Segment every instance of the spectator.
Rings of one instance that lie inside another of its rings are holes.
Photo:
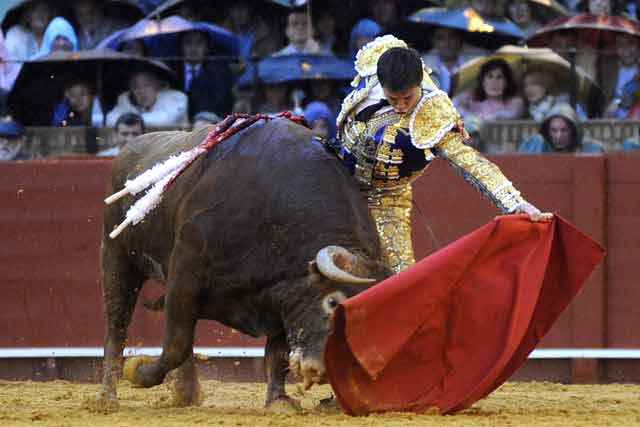
[[[145,45],[142,39],[134,39],[125,41],[120,44],[119,49],[121,52],[133,55],[142,56],[147,56],[147,50]]]
[[[624,141],[619,150],[620,151],[628,152],[632,151],[635,151],[640,152],[640,143],[637,138],[631,138]]]
[[[25,151],[26,139],[24,127],[16,121],[9,118],[4,119],[0,119],[0,161],[28,160],[29,158]]]
[[[442,91],[450,93],[451,89],[451,77],[458,67],[481,53],[480,49],[473,53],[473,48],[465,45],[462,32],[453,29],[442,27],[435,27],[432,34],[433,49],[423,57],[423,61],[433,72],[431,76]]]
[[[78,26],[79,43],[80,49],[91,49],[97,46],[101,41],[114,32],[127,26],[126,21],[116,21],[115,19],[105,16],[103,10],[103,6],[96,0],[76,0],[72,3],[75,21]]]
[[[522,91],[528,117],[526,117],[541,123],[555,105],[557,100],[553,93],[552,87],[553,77],[546,70],[532,68],[528,70],[523,74],[522,83]]]
[[[289,111],[293,109],[293,104],[290,100],[289,93],[290,89],[286,83],[278,83],[280,84],[264,85],[262,91],[264,100],[258,105],[256,113],[277,113],[283,111]]]
[[[113,133],[111,137],[112,147],[101,151],[97,153],[97,156],[105,157],[110,156],[117,156],[124,145],[130,142],[139,136],[145,133],[145,126],[143,118],[139,115],[134,113],[124,113],[116,120]]]
[[[189,117],[200,111],[212,111],[221,116],[229,114],[233,104],[232,88],[233,84],[233,77],[226,60],[210,60],[212,46],[209,35],[200,31],[191,31],[182,35],[180,45],[184,63],[180,63],[176,70],[176,76],[181,84],[180,88],[186,93],[189,99]]]
[[[588,13],[596,15],[613,15],[620,16],[624,10],[624,2],[615,0],[581,0],[577,6],[578,12]]]
[[[398,24],[399,20],[399,14],[397,0],[373,0],[369,2],[369,15],[382,29],[382,33],[388,32]]]
[[[335,52],[336,36],[336,27],[335,10],[326,7],[320,9],[317,13],[313,27],[315,31],[315,37],[318,42],[320,47],[320,51],[333,54]]]
[[[315,101],[308,104],[304,111],[304,115],[312,129],[312,133],[320,138],[327,139],[335,137],[336,133],[335,118],[325,103]]]
[[[63,101],[55,106],[51,123],[54,126],[80,126],[101,127],[104,122],[104,115],[98,98],[95,93],[93,86],[85,81],[76,79],[70,81],[65,85]]]
[[[237,0],[230,3],[226,21],[224,26],[234,33],[240,36],[243,40],[243,46],[241,50],[241,55],[245,60],[252,56],[256,56],[263,57],[274,53],[282,44],[282,40],[281,33],[270,26],[266,20],[261,17],[256,9],[256,2],[245,0]]]
[[[486,16],[502,16],[502,11],[499,5],[497,0],[469,0],[469,6],[471,7],[479,13]]]
[[[352,59],[355,59],[356,53],[365,45],[369,42],[374,40],[382,31],[382,27],[372,19],[364,18],[358,21],[353,27],[350,34],[349,49],[349,54]]]
[[[55,51],[78,51],[78,43],[75,31],[69,22],[64,18],[58,16],[50,22],[44,34],[43,41],[39,51],[34,57],[35,58],[43,57]]]
[[[578,8],[579,10],[579,5],[582,0],[558,0],[565,8],[574,14],[575,14],[579,13]]]
[[[609,117],[623,118],[628,110],[626,110],[620,105],[623,95],[623,87],[633,80],[637,76],[640,71],[640,52],[638,39],[634,36],[621,33],[616,34],[616,56],[615,61],[608,62],[613,64],[602,74],[608,78],[601,79],[606,102],[608,106],[605,115]]]
[[[552,108],[561,103],[569,103],[570,99],[570,95],[566,93],[556,93],[553,77],[550,72],[543,68],[534,66],[526,70],[522,76],[522,93],[526,108],[525,117],[534,120],[538,122],[542,122]],[[588,118],[584,106],[578,103],[577,106],[577,113],[579,120],[585,120]]]
[[[0,117],[6,116],[6,103],[8,94],[12,87],[17,77],[20,68],[19,64],[9,60],[8,50],[7,50],[2,32],[0,30]]]
[[[9,59],[16,61],[25,61],[37,54],[41,47],[45,31],[50,22],[55,15],[53,10],[48,2],[35,2],[25,10],[25,25],[15,25],[8,30],[6,36],[6,44],[8,51]]]
[[[188,123],[187,109],[188,99],[184,93],[168,88],[157,75],[150,71],[142,70],[132,73],[129,82],[129,91],[119,94],[116,106],[107,114],[107,125],[113,127],[118,117],[127,112],[138,113],[143,119],[146,126],[155,127],[186,127]]]
[[[611,87],[607,81],[610,77],[611,69],[616,67],[616,61],[613,55],[609,52],[600,52],[593,46],[589,45],[585,39],[581,39],[576,42],[575,35],[571,46],[576,48],[576,55],[575,60],[578,65],[602,87]],[[587,1],[582,1],[578,7],[581,12],[586,12],[595,15],[603,16],[612,15],[618,15],[622,10],[617,1],[613,0],[591,0]],[[612,97],[610,96],[605,100],[604,107],[611,101]],[[600,104],[597,113],[600,114],[604,111]],[[607,96],[612,92],[610,90]],[[571,60],[568,56],[566,59]]]
[[[624,91],[630,91],[633,89],[632,93],[628,95],[630,101],[625,101],[623,96],[623,101],[621,105],[623,109],[629,102],[630,106],[626,118],[634,120],[640,120],[640,87],[638,79],[634,79],[633,81],[628,83],[625,87]]]
[[[307,102],[318,101],[325,103],[331,112],[334,118],[336,117],[341,107],[343,98],[340,94],[340,90],[337,82],[330,80],[320,79],[311,81],[309,86],[310,88],[310,98]]]
[[[523,32],[526,38],[535,32],[541,26],[541,22],[536,21],[533,16],[531,6],[528,0],[512,0],[507,7],[506,16],[517,25],[518,25]]]
[[[274,53],[274,55],[284,55],[308,53],[313,54],[331,54],[331,52],[326,50],[322,50],[317,41],[310,37],[311,32],[309,28],[310,22],[305,9],[295,9],[288,13],[286,27],[285,31],[289,44],[280,50]]]
[[[581,153],[604,154],[605,150],[603,144],[589,137],[584,136],[582,126],[578,120],[574,109],[569,104],[559,104],[553,109],[541,124],[539,129],[539,133],[527,138],[521,145],[518,150],[521,153]]]
[[[575,53],[576,45],[576,38],[575,33],[571,30],[566,30],[562,31],[554,31],[549,38],[548,47],[556,53],[561,56],[566,60],[571,62],[572,58],[571,56],[572,52]],[[592,74],[590,75],[593,77],[595,76]]]
[[[213,112],[207,111],[201,111],[196,114],[193,119],[193,130],[199,129],[205,127],[216,124],[222,120],[218,115]]]
[[[524,103],[518,92],[511,68],[503,59],[492,59],[481,66],[475,86],[471,91],[462,92],[453,99],[454,104],[466,121],[474,117],[481,121],[486,121],[510,119],[517,119],[522,117],[524,112]]]
[[[201,8],[198,8],[195,4],[188,2],[181,2],[177,7],[175,15],[179,16],[187,20],[194,21],[199,21],[204,20],[204,16],[201,12]]]
[[[624,7],[624,12],[623,10],[622,15],[630,19],[640,20],[640,0],[629,0]]]

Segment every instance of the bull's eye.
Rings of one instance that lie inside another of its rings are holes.
[[[322,304],[324,312],[328,315],[332,315],[335,310],[340,303],[346,299],[346,297],[341,291],[337,291],[327,295],[323,298]]]

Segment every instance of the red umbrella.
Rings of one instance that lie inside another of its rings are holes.
[[[594,15],[585,13],[577,15],[558,18],[539,29],[526,40],[527,44],[532,47],[547,47],[552,34],[560,32],[571,32],[575,33],[579,40],[584,43],[598,49],[610,49],[615,47],[615,38],[617,34],[628,34],[634,36],[640,37],[640,23],[620,16]]]

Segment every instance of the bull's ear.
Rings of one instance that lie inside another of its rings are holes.
[[[315,260],[313,260],[308,263],[308,270],[309,274],[321,274],[318,268]]]

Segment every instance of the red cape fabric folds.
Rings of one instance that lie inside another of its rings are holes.
[[[468,407],[497,388],[512,375],[547,332],[582,286],[604,255],[602,247],[558,216],[549,222],[533,223],[521,214],[500,217],[366,291],[346,301],[336,312],[333,332],[327,343],[325,361],[330,382],[343,409],[351,415],[364,415],[372,412],[401,411],[451,413]]]

